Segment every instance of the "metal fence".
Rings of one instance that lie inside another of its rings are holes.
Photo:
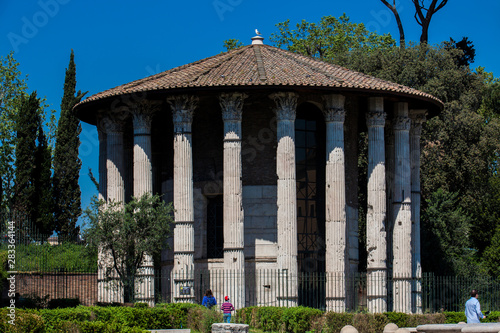
[[[244,303],[240,306],[280,306],[301,305],[325,310],[327,296],[333,279],[325,273],[302,273],[298,277],[289,276],[278,270],[260,270],[246,271],[244,276],[238,276],[235,272],[219,270],[197,270],[188,276],[181,277],[165,269],[155,271],[154,277],[149,281],[142,281],[137,289],[144,288],[154,289],[154,303],[187,301],[200,304],[206,289],[212,289],[217,299],[222,300],[225,295],[229,295],[234,299],[234,295],[244,293]],[[480,278],[466,278],[435,276],[431,273],[427,273],[419,280],[421,287],[421,312],[462,311],[471,289],[479,289],[482,310],[500,310],[500,283],[492,278],[484,276]],[[55,270],[53,271],[43,271],[15,272],[16,292],[23,298],[34,297],[51,299],[64,298],[78,298],[83,305],[95,305],[98,301],[98,274],[94,271],[73,271]],[[367,292],[366,274],[359,273],[345,281],[345,292],[348,311],[367,310]],[[387,300],[387,310],[392,311],[393,295],[388,287]],[[183,297],[179,288],[188,286],[189,297]],[[120,302],[119,298],[110,296],[104,298]],[[394,281],[389,277],[386,282],[389,287]],[[104,291],[116,295],[117,289]],[[243,280],[244,288],[237,282]],[[137,294],[145,293],[140,290],[136,290]],[[295,298],[298,303],[288,301]],[[297,286],[292,290],[290,286]]]
[[[154,303],[187,301],[201,303],[205,290],[212,289],[219,302],[226,295],[236,295],[244,302],[239,306],[280,306],[301,305],[326,310],[329,295],[345,295],[348,310],[353,311],[366,310],[368,301],[367,278],[364,272],[346,278],[339,283],[338,277],[323,272],[317,273],[301,273],[297,276],[291,276],[282,271],[269,269],[247,270],[243,275],[237,272],[224,270],[196,270],[191,272],[173,273],[169,267],[163,267],[147,277],[148,280],[137,284],[136,295],[150,295],[154,290]],[[16,292],[20,298],[42,298],[46,299],[77,298],[83,305],[95,305],[98,301],[99,282],[97,267],[88,268],[63,266],[55,269],[47,263],[54,257],[47,250],[48,244],[42,245],[48,240],[57,245],[57,240],[50,240],[48,236],[39,235],[33,226],[25,221],[14,228],[9,228],[11,219],[0,217],[0,251],[16,248],[18,252],[12,267],[8,266],[9,276],[15,275],[16,285]],[[462,311],[471,289],[479,290],[482,310],[500,310],[500,280],[487,276],[480,276],[468,278],[435,276],[431,273],[424,273],[421,279],[406,279],[408,284],[420,286],[421,291],[417,296],[414,292],[405,294],[415,304],[415,297],[420,297],[418,312]],[[394,290],[392,277],[386,276],[380,285],[386,285],[386,299],[388,312],[393,310]],[[105,291],[101,288],[100,294],[109,292],[108,297],[99,298],[121,301],[115,297],[119,289],[110,289]],[[338,291],[339,285],[343,286],[344,290]],[[180,287],[189,287],[181,292]],[[189,294],[181,294],[189,289]],[[8,247],[13,243],[16,247]],[[10,285],[4,284],[4,289]],[[18,256],[23,252],[23,257]]]

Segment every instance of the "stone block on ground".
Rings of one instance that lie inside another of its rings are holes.
[[[245,324],[224,323],[215,323],[213,324],[212,325],[212,333],[225,333],[240,332],[244,332],[248,333],[249,331],[249,325]]]

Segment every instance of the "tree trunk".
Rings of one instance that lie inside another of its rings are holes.
[[[427,44],[428,42],[428,35],[429,21],[424,21],[422,25],[422,31],[420,39],[420,43],[423,44]]]
[[[389,8],[395,17],[398,26],[400,37],[400,48],[405,48],[405,38],[403,26],[398,12],[396,7],[396,3],[395,0],[394,0],[393,5],[389,4],[386,0],[381,0],[384,5]]]

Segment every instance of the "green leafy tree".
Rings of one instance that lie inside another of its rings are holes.
[[[171,204],[167,204],[157,195],[146,194],[140,198],[133,198],[130,202],[125,204],[114,202],[93,201],[92,207],[85,211],[85,217],[90,226],[85,231],[85,239],[92,244],[98,244],[99,250],[111,256],[112,260],[112,266],[106,268],[106,276],[109,280],[117,273],[124,290],[124,301],[129,302],[133,300],[135,282],[138,278],[137,273],[146,254],[154,256],[158,255],[164,247],[164,243],[170,232],[170,225],[173,221],[173,209]]]
[[[312,23],[304,20],[300,23],[296,23],[296,29],[291,29],[289,20],[277,24],[278,32],[271,35],[270,40],[278,47],[287,49],[294,52],[313,57],[326,61],[337,63],[342,60],[355,50],[362,50],[369,53],[376,49],[387,50],[395,45],[394,39],[388,34],[380,35],[368,31],[362,23],[351,23],[345,14],[338,18],[331,16],[322,17],[319,23]]]
[[[243,46],[242,42],[237,39],[228,39],[223,42],[223,47],[227,48],[226,49],[226,51],[231,51],[231,50],[239,48]]]
[[[14,165],[15,157],[15,148],[17,139],[16,130],[16,119],[21,103],[21,101],[26,92],[27,87],[26,82],[26,78],[23,78],[18,68],[19,64],[13,57],[13,51],[5,57],[0,57],[0,211],[7,211],[11,205],[14,191],[14,181],[15,169]]]
[[[81,191],[78,183],[81,166],[81,161],[78,155],[80,143],[79,136],[81,129],[81,125],[79,120],[72,112],[73,106],[77,104],[85,94],[80,91],[76,92],[76,68],[74,60],[74,54],[72,49],[68,66],[66,73],[64,87],[64,92],[61,104],[61,111],[57,130],[56,143],[53,164],[53,191],[55,207],[54,214],[56,229],[59,235],[67,236],[74,239],[79,233],[79,229],[76,225],[78,218],[81,214]]]

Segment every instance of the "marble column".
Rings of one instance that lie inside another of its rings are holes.
[[[114,202],[125,203],[125,187],[124,183],[125,175],[124,146],[123,140],[124,122],[122,119],[115,119],[107,118],[104,120],[106,123],[107,144],[106,148],[107,152],[107,160],[106,164],[107,172],[107,202]]]
[[[107,198],[107,170],[106,166],[107,162],[107,138],[105,122],[102,117],[103,113],[101,112],[98,117],[97,126],[99,145],[99,177],[98,200],[106,202]],[[105,275],[105,265],[110,262],[110,259],[99,247],[98,252],[98,302],[108,302],[107,291],[108,288]]]
[[[135,198],[139,198],[146,194],[152,195],[153,189],[152,170],[151,125],[154,106],[147,102],[142,102],[133,109],[133,132],[134,136],[133,157],[133,194]],[[148,303],[150,306],[154,306],[155,302],[154,288],[155,284],[154,277],[154,263],[151,255],[145,254],[137,275],[135,284],[136,296],[136,301]]]
[[[175,221],[174,234],[174,266],[172,272],[172,282],[173,298],[175,302],[194,302],[194,213],[193,190],[193,168],[192,145],[192,136],[191,129],[194,110],[197,105],[198,99],[196,96],[178,95],[168,98],[173,113],[174,135],[174,207],[175,211],[174,216]]]
[[[386,239],[386,181],[385,158],[384,128],[386,115],[384,111],[384,102],[382,97],[371,97],[369,100],[369,111],[367,115],[368,137],[368,169],[367,173],[368,177],[367,202],[366,234],[367,250],[367,301],[368,311],[372,313],[382,313],[387,311],[387,274]]]
[[[298,95],[292,92],[279,92],[269,96],[276,102],[277,130],[277,150],[276,154],[277,190],[277,237],[278,245],[277,266],[280,272],[286,290],[279,297],[279,304],[283,306],[296,306],[298,299],[298,268],[297,255],[298,251],[297,238],[297,216],[296,183],[295,138],[295,124],[297,101]]]
[[[100,121],[101,142],[100,143],[100,168],[103,168],[105,155],[106,157],[104,169],[105,167],[106,171],[102,172],[102,176],[106,175],[106,179],[104,183],[106,186],[106,202],[124,203],[125,199],[125,187],[124,183],[125,175],[124,146],[123,140],[125,120],[123,114],[114,113],[103,116]],[[123,289],[120,285],[117,273],[115,272],[107,277],[105,272],[112,266],[112,258],[110,253],[99,250],[98,259],[99,264],[98,271],[98,300],[102,302],[123,302]],[[100,180],[103,180],[100,174]],[[100,192],[104,192],[103,188]]]
[[[325,197],[326,201],[325,214],[326,252],[326,307],[327,311],[344,312],[346,308],[346,289],[347,255],[346,240],[347,236],[346,221],[346,200],[344,130],[345,112],[344,108],[345,96],[335,94],[323,96],[324,104],[324,113],[326,125],[326,182],[325,186],[326,190]]]
[[[223,221],[224,245],[224,268],[231,280],[231,284],[235,287],[231,297],[234,307],[239,309],[245,306],[245,267],[244,244],[244,213],[242,201],[242,167],[241,150],[242,144],[241,139],[242,135],[241,128],[243,102],[247,95],[240,93],[222,93],[219,97],[220,104],[222,111],[222,118],[224,122],[223,165]]]
[[[420,181],[420,156],[421,152],[420,145],[421,132],[423,123],[426,119],[426,110],[410,110],[411,123],[410,136],[411,179],[411,199],[412,241],[412,298],[412,311],[419,314],[423,313],[422,304],[422,287],[421,283],[422,275],[420,241],[420,206],[421,202]]]
[[[394,191],[393,216],[394,220],[393,227],[393,304],[393,312],[411,313],[411,279],[412,271],[411,236],[412,232],[411,217],[411,183],[410,150],[409,132],[411,120],[408,116],[408,103],[400,102],[395,104],[394,113],[395,117],[393,126],[394,130],[395,157],[394,172]]]

